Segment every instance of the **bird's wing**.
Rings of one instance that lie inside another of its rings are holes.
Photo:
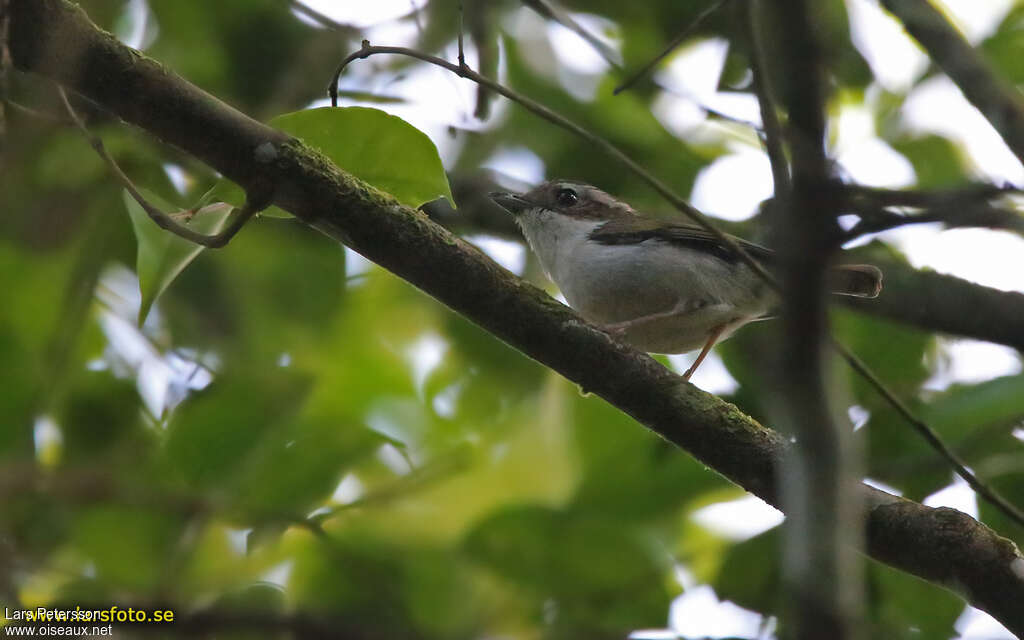
[[[637,244],[650,239],[658,239],[676,245],[704,251],[730,263],[738,262],[739,258],[717,238],[710,232],[702,228],[688,225],[669,224],[656,220],[634,216],[612,220],[596,228],[589,236],[592,241],[608,245],[620,245]],[[773,251],[767,248],[729,235],[744,251],[754,258],[763,261],[770,261],[774,255]]]

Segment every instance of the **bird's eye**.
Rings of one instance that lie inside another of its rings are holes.
[[[562,188],[557,191],[555,195],[559,205],[567,207],[572,205],[579,201],[579,197],[575,190],[568,188]]]

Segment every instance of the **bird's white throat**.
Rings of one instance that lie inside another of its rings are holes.
[[[587,241],[590,234],[605,221],[574,217],[555,212],[549,209],[537,208],[525,211],[516,218],[530,247],[538,257],[542,266],[549,277],[561,286],[571,267],[572,255],[581,244]]]

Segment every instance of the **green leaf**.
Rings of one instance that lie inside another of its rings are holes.
[[[964,608],[963,602],[955,595],[937,586],[879,563],[870,563],[866,574],[868,622],[873,630],[872,636],[896,640],[926,638],[944,638],[959,637],[954,630],[954,624]]]
[[[890,143],[894,149],[908,159],[914,167],[917,177],[917,185],[922,188],[945,188],[966,182],[967,172],[963,152],[952,140],[934,135],[925,135],[918,137],[901,137]]]
[[[1015,453],[1024,455],[1024,446],[1011,435],[1012,428],[1024,415],[1024,375],[998,378],[975,385],[955,385],[942,392],[929,394],[926,400],[911,397],[906,400],[912,411],[934,429],[942,440],[984,479],[992,479],[1008,466],[1000,460]],[[920,500],[948,484],[951,471],[947,463],[906,422],[904,418],[886,407],[871,407],[872,415],[866,427],[857,433],[866,439],[867,460],[871,476],[901,489],[905,497]]]
[[[391,195],[403,204],[415,208],[442,197],[455,204],[446,175],[436,148],[428,136],[398,117],[377,109],[362,107],[324,107],[284,114],[274,118],[268,124],[298,138],[325,154],[339,168]],[[241,188],[223,179],[215,189],[216,196],[239,206],[244,198]],[[272,206],[260,214],[273,217],[290,217],[287,213]]]
[[[1008,13],[996,32],[982,43],[981,49],[986,58],[991,61],[998,71],[1012,83],[1017,84],[1024,82],[1024,73],[1019,62],[1024,54],[1024,12],[1024,6],[1017,6]]]
[[[1012,437],[1000,438],[1006,446],[1006,454],[991,456],[978,465],[978,473],[989,486],[1007,501],[1020,509],[1024,502],[1024,463],[1024,448],[1019,441]],[[978,507],[980,520],[1010,540],[1021,540],[1024,536],[1024,527],[1004,513],[989,501],[979,498]]]
[[[282,588],[276,584],[265,582],[257,582],[225,593],[218,599],[217,604],[218,609],[224,609],[232,611],[245,611],[258,612],[265,615],[269,612],[283,612],[286,608],[285,594]]]
[[[437,149],[426,135],[400,118],[376,109],[360,107],[331,108],[325,107],[280,115],[268,123],[320,150],[342,169],[388,193],[405,205],[415,208],[444,196],[455,205]]]
[[[327,613],[338,620],[351,620],[372,626],[374,633],[383,638],[470,638],[479,636],[484,611],[490,611],[492,590],[481,587],[472,566],[462,557],[450,549],[426,545],[421,539],[413,542],[396,537],[397,531],[364,530],[354,526],[323,540],[310,540],[295,556],[295,564],[288,588],[289,599],[296,598],[310,611]],[[321,550],[326,542],[331,550],[326,556]]]
[[[880,372],[893,392],[904,396],[915,393],[930,375],[927,361],[935,347],[934,335],[907,326],[842,309],[835,309],[832,315],[835,333],[846,345],[874,371]],[[885,404],[871,385],[858,376],[850,374],[850,381],[856,400],[870,410]]]
[[[997,378],[974,385],[955,385],[944,391],[935,395],[926,406],[922,416],[932,427],[941,433],[966,436],[982,427],[1000,423],[1012,423],[1024,418],[1024,375],[1015,375]]]
[[[224,371],[216,382],[181,406],[173,415],[168,427],[164,451],[165,477],[182,482],[187,487],[228,493],[250,458],[269,439],[274,439],[274,432],[287,432],[308,392],[308,379],[286,368],[264,368],[252,371]]]
[[[179,518],[171,510],[109,504],[86,508],[77,520],[75,527],[76,549],[94,564],[97,578],[102,582],[130,589],[147,589],[159,580],[169,559],[182,524]]]
[[[265,431],[251,447],[228,484],[235,489],[235,505],[250,518],[269,517],[284,513],[307,513],[317,506],[317,501],[327,498],[337,486],[346,467],[379,447],[381,441],[376,435],[357,424],[340,424],[332,420],[305,420],[297,418],[273,426]],[[250,545],[260,544],[267,537],[277,537],[273,531],[256,528],[249,540]]]
[[[86,371],[75,376],[63,401],[56,409],[63,439],[62,451],[65,456],[75,460],[94,461],[101,455],[112,450],[135,432],[139,426],[140,408],[140,397],[133,381],[116,378],[108,372]]]
[[[125,191],[124,199],[136,237],[138,245],[136,271],[140,281],[141,301],[138,318],[139,326],[143,324],[153,303],[184,269],[197,257],[204,247],[165,231],[150,219],[147,212]],[[220,231],[232,210],[230,204],[216,203],[199,209],[187,224],[195,231],[206,234],[215,234]],[[143,194],[149,202],[164,211],[171,210],[166,204],[150,194]]]
[[[845,86],[855,88],[865,88],[874,78],[870,68],[852,41],[848,15],[845,3],[840,0],[825,0],[827,1],[814,3],[811,17],[821,30],[821,36],[826,60],[828,65]]]
[[[670,571],[663,556],[645,540],[645,535],[617,518],[589,517],[535,505],[522,505],[503,508],[480,523],[465,539],[465,552],[469,557],[542,602],[549,600],[559,603],[559,614],[552,624],[551,637],[623,637],[636,628],[658,624],[663,618],[673,595],[665,577]],[[613,593],[629,593],[629,598],[608,598]]]
[[[867,587],[866,617],[873,631],[872,636],[895,639],[912,638],[949,638],[953,633],[952,627],[963,608],[963,603],[954,595],[937,586],[877,563],[865,563],[865,580]],[[778,615],[785,607],[781,559],[783,527],[776,527],[733,546],[726,552],[722,566],[712,586],[720,598],[766,615]]]
[[[780,557],[782,541],[781,536],[781,527],[775,527],[752,538],[734,545],[726,552],[718,575],[712,585],[721,600],[728,600],[742,607],[766,614],[777,614],[781,608],[781,574]]]
[[[658,518],[708,491],[719,489],[725,484],[722,478],[691,457],[646,430],[641,429],[627,416],[600,399],[573,394],[569,400],[583,475],[572,504],[576,509],[637,522],[645,518]]]

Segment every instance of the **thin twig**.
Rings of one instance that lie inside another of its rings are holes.
[[[880,232],[907,225],[940,222],[949,227],[980,227],[1024,232],[1024,217],[1019,212],[994,206],[986,201],[1003,196],[1020,194],[1022,190],[1012,185],[973,184],[963,188],[925,191],[913,191],[881,189],[856,185],[834,185],[840,206],[861,215],[861,220],[842,235],[841,242],[846,242],[866,234]],[[911,215],[906,209],[921,210]],[[891,206],[901,211],[891,211]]]
[[[410,14],[412,17],[417,30],[418,36],[422,39],[425,31],[423,23],[420,17],[420,7],[417,6],[415,0],[409,0],[411,9]]]
[[[845,243],[864,235],[886,231],[904,226],[929,223],[942,223],[948,228],[975,227],[1013,231],[1019,233],[1024,233],[1024,216],[1017,212],[999,208],[986,203],[964,206],[945,206],[923,211],[914,215],[898,213],[886,210],[875,211],[869,216],[865,216],[851,228],[842,235],[841,242]]]
[[[574,32],[586,41],[611,67],[621,70],[622,64],[616,51],[612,50],[603,42],[584,28],[563,11],[548,3],[543,0],[522,0],[522,3],[542,16],[555,21]],[[750,128],[760,133],[762,129],[754,123],[725,113],[703,103],[697,98],[692,95],[669,86],[655,79],[654,84],[663,91],[691,102],[700,109],[709,115]],[[698,22],[704,19],[703,15],[697,19]],[[625,88],[615,90],[616,94]],[[721,0],[719,4],[727,1]]]
[[[254,214],[269,205],[269,194],[253,199],[248,192],[243,207],[234,209],[237,213],[231,223],[222,231],[213,235],[202,234],[176,222],[167,214],[147,201],[105,148],[101,139],[90,132],[85,124],[70,103],[64,90],[58,86],[57,91],[70,117],[111,171],[129,194],[158,226],[176,235],[199,245],[210,248],[223,248],[230,241]]]
[[[8,99],[2,102],[13,110],[29,117],[55,123],[66,124],[74,124],[73,121],[67,118],[51,114],[29,107]]]
[[[907,190],[878,188],[861,185],[845,184],[836,186],[842,191],[841,195],[845,201],[852,202],[867,200],[879,206],[931,207],[953,203],[968,203],[980,200],[987,200],[1007,195],[1024,195],[1024,190],[1012,184],[996,185],[984,183],[975,183],[963,187],[933,190]]]
[[[1016,523],[1024,526],[1024,513],[979,479],[940,438],[938,434],[925,422],[913,414],[905,404],[890,391],[862,360],[837,341],[833,339],[833,345],[836,350],[862,378],[869,382],[882,397],[928,442],[930,446],[947,460],[961,478],[965,480],[972,489]]]
[[[881,0],[881,5],[901,21],[909,34],[919,42],[936,65],[943,70],[962,92],[965,98],[983,114],[1018,159],[1024,162],[1024,113],[1020,93],[1015,86],[993,71],[992,66],[966,39],[934,3],[924,0]]]
[[[424,489],[469,467],[466,457],[457,453],[448,457],[444,457],[427,466],[415,468],[400,480],[389,484],[347,503],[332,505],[317,511],[305,519],[306,522],[322,526],[327,521],[354,509],[385,504],[394,500],[407,497],[416,491]]]
[[[697,15],[695,19],[680,32],[663,51],[614,89],[613,93],[616,95],[628,89],[645,76],[659,63],[669,55],[710,15],[719,9],[727,0],[716,0]]]
[[[776,102],[772,97],[763,65],[765,56],[754,16],[755,7],[753,2],[748,2],[743,6],[744,24],[750,49],[749,61],[752,73],[752,88],[758,99],[764,134],[762,140],[769,159],[772,172],[775,199],[784,197],[790,192],[790,172],[783,145],[782,130],[775,107]]]
[[[622,63],[618,52],[611,48],[596,36],[581,25],[562,9],[544,0],[521,0],[522,4],[531,9],[541,16],[553,20],[576,34],[586,42],[612,67],[618,69],[622,69]]]
[[[938,189],[926,189],[912,190],[874,187],[860,184],[842,184],[836,185],[844,202],[852,203],[867,202],[882,207],[934,207],[955,204],[967,204],[998,198],[1002,196],[1024,196],[1024,189],[1013,184],[1001,184],[973,183],[961,187]]]
[[[10,17],[8,0],[0,0],[0,148],[4,145],[7,129],[7,116],[5,107],[9,94],[9,76],[12,63],[8,46]]]
[[[467,7],[468,13],[461,13],[470,39],[476,50],[476,63],[478,72],[485,75],[496,75],[498,71],[498,39],[491,34],[496,22],[491,14],[495,11],[494,4],[483,0],[472,0],[472,4]],[[479,83],[476,87],[476,104],[472,115],[482,122],[489,117],[493,93]],[[463,29],[463,23],[460,22],[460,36]]]
[[[329,29],[351,33],[356,33],[359,31],[354,27],[337,21],[309,6],[300,0],[288,0],[288,4],[297,12],[309,18],[324,27]]]
[[[673,96],[689,101],[706,114],[750,129],[760,136],[764,133],[762,127],[754,122],[728,114],[709,106],[693,95],[687,92],[660,82],[655,79],[654,84],[663,91]]]
[[[337,94],[340,75],[351,62],[379,54],[392,54],[408,56],[446,69],[462,77],[482,85],[517,103],[534,114],[589,141],[620,162],[667,200],[674,207],[710,233],[773,288],[778,288],[775,280],[762,265],[752,258],[731,238],[718,229],[698,210],[687,203],[661,181],[609,141],[591,132],[533,100],[515,92],[501,84],[468,68],[464,68],[438,57],[405,47],[371,46],[368,40],[364,40],[361,49],[347,56],[336,68],[327,89],[333,106],[337,106]]]
[[[458,63],[460,68],[465,69],[467,68],[464,52],[464,10],[463,1],[460,0],[458,4],[459,21],[457,38],[458,54]]]

